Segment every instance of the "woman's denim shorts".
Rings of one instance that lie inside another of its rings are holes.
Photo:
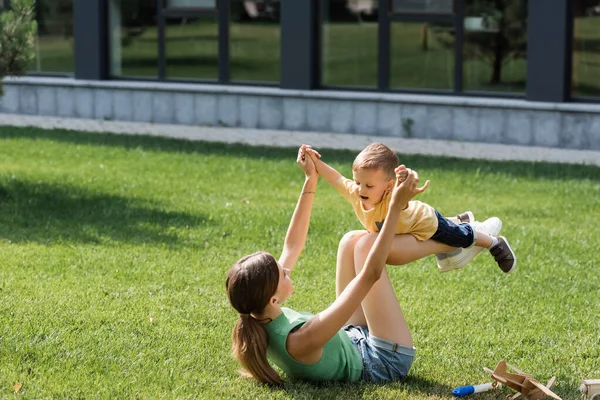
[[[344,329],[348,335],[352,344],[356,347],[361,355],[363,362],[363,368],[361,379],[363,381],[375,383],[383,383],[401,380],[406,376],[413,362],[416,349],[400,345],[391,341],[370,335],[368,328],[360,326],[347,325]]]

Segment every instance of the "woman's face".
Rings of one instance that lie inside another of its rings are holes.
[[[289,298],[292,294],[294,290],[292,282],[290,276],[290,270],[283,268],[278,263],[279,273],[279,280],[278,284],[277,289],[274,295],[277,299],[280,304]]]

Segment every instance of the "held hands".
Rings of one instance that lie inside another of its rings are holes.
[[[425,191],[429,185],[430,181],[428,179],[423,186],[419,188],[418,185],[419,180],[417,172],[409,168],[407,168],[403,165],[399,165],[395,170],[397,180],[392,193],[392,206],[400,207],[401,209],[405,208],[410,200],[417,195]]]
[[[306,153],[312,160],[314,162],[321,158],[321,154],[317,151],[314,149],[313,149],[311,145],[306,145]]]
[[[319,177],[313,161],[312,157],[308,156],[308,152],[312,150],[311,146],[303,144],[299,149],[297,158],[296,162],[301,168],[304,172],[307,178],[314,177]]]

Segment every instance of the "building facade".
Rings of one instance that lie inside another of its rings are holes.
[[[147,122],[368,134],[600,150],[600,0],[234,0],[38,0],[36,6],[39,33],[30,76],[6,79],[2,112]]]

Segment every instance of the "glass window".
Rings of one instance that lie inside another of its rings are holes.
[[[589,96],[600,97],[600,0],[582,0],[575,3],[574,39],[573,48],[573,74],[572,78],[573,86],[572,88],[574,96]]]
[[[377,86],[378,63],[378,47],[377,0],[323,0],[321,4],[323,16],[322,39],[322,84],[326,85],[368,87],[372,88]]]
[[[454,29],[453,24],[440,24],[392,22],[391,29],[391,45],[390,56],[391,60],[390,73],[390,88],[405,88],[454,89]]]
[[[230,67],[230,76],[232,81],[255,81],[280,82],[280,1],[259,1],[231,0],[231,6],[229,47]]]
[[[216,15],[201,16],[178,18],[170,18],[166,20],[165,35],[166,71],[166,78],[185,78],[218,80],[218,23]]]
[[[38,32],[35,45],[35,57],[30,68],[31,72],[53,72],[72,73],[74,70],[74,50],[73,27],[73,0],[37,0],[35,4],[36,19],[38,26]]]
[[[392,0],[392,13],[407,13],[430,14],[452,14],[454,10],[454,0]]]
[[[123,76],[158,77],[158,46],[156,1],[138,0],[110,0],[109,14],[110,26],[110,59],[111,63],[110,68],[111,76]]]
[[[526,57],[527,35],[527,1],[519,0],[504,0],[500,1],[480,0],[465,0],[463,67],[463,87],[465,91],[482,91],[525,92],[527,67]]]
[[[217,0],[167,0],[166,5],[167,8],[192,9],[216,9]]]

